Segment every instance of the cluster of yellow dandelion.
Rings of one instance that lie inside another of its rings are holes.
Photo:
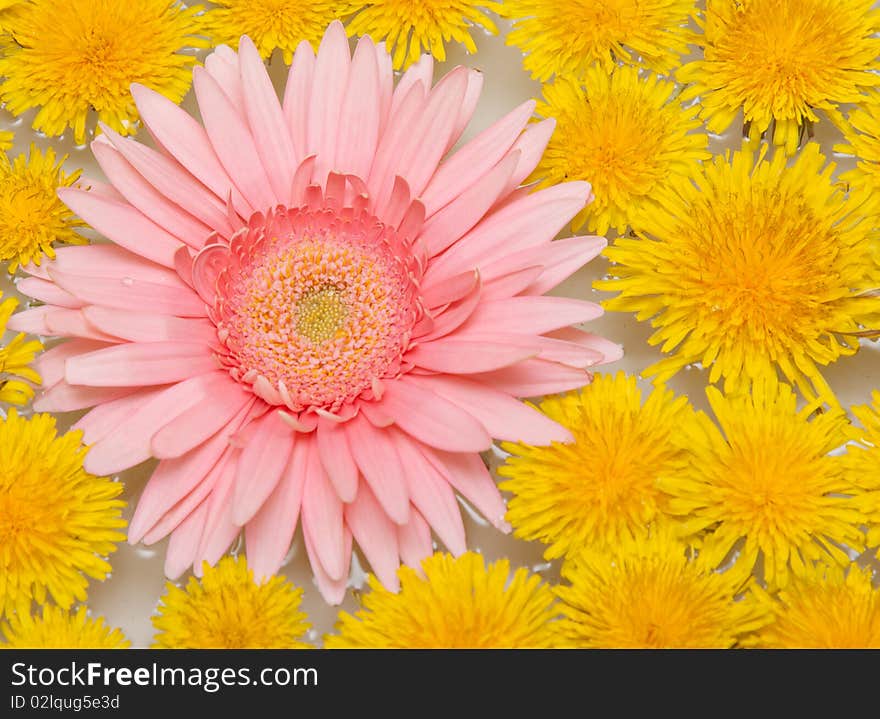
[[[655,329],[648,342],[665,356],[644,371],[653,388],[626,374],[600,375],[583,391],[542,399],[539,409],[572,432],[573,443],[538,447],[505,442],[501,489],[510,493],[508,517],[517,538],[544,543],[546,559],[561,562],[559,586],[504,559],[487,563],[479,553],[434,554],[418,568],[401,568],[399,593],[389,592],[372,576],[358,611],[340,613],[335,633],[323,638],[326,648],[880,647],[880,604],[872,570],[859,564],[862,552],[880,547],[880,390],[868,404],[844,410],[826,378],[825,368],[880,335],[880,17],[871,0],[707,0],[698,7],[692,0],[425,0],[356,0],[299,4],[281,0],[217,0],[208,10],[168,0],[16,0],[0,3],[0,102],[16,117],[32,110],[32,129],[84,143],[98,120],[126,135],[140,127],[128,87],[139,82],[179,102],[188,91],[197,49],[250,38],[267,61],[277,49],[287,64],[303,41],[316,47],[329,21],[342,18],[350,35],[368,34],[386,43],[395,70],[405,70],[426,53],[444,62],[449,42],[475,53],[475,32],[499,33],[495,15],[510,25],[505,41],[523,51],[523,67],[544,86],[535,119],[554,118],[556,131],[528,182],[538,189],[571,179],[591,182],[594,199],[574,220],[571,229],[610,235],[608,276],[595,283],[610,311],[629,312]],[[80,433],[57,434],[54,418],[10,411],[0,422],[0,632],[0,646],[124,648],[130,642],[85,607],[89,580],[104,580],[123,528],[121,483],[84,472]],[[170,582],[153,619],[155,648],[307,648],[315,644],[298,589],[278,575],[258,583],[243,558],[225,557],[180,587]],[[0,259],[9,271],[55,258],[55,245],[82,243],[81,222],[57,199],[56,190],[81,181],[50,148],[9,159],[13,133],[1,132],[0,143]],[[20,334],[0,343],[0,405],[26,405],[41,377],[30,365],[43,345]],[[690,366],[706,371],[709,416],[664,385]],[[815,122],[830,121],[844,137],[833,149],[856,158],[855,168],[841,174],[810,139]],[[712,157],[711,143],[735,124],[742,126],[743,149]],[[0,337],[18,300],[0,297]]]

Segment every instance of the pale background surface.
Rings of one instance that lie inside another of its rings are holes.
[[[154,634],[150,619],[164,590],[163,562],[166,540],[149,547],[122,544],[111,559],[115,571],[104,583],[91,582],[88,601],[93,613],[105,616],[110,625],[120,627],[137,647],[148,647]],[[470,57],[460,46],[448,46],[448,61],[436,66],[435,80],[458,63],[480,68],[486,74],[482,98],[465,140],[523,101],[540,95],[540,87],[521,67],[519,50],[505,45],[506,23],[499,20],[500,36],[490,36],[474,31],[479,53]],[[513,566],[525,566],[541,573],[550,582],[558,581],[558,565],[542,561],[543,544],[529,543],[501,534],[465,506],[465,518],[469,546],[492,559],[508,556]],[[880,387],[880,347],[866,342],[862,351],[829,367],[824,373],[843,405],[866,403],[873,389]],[[607,370],[637,373],[660,358],[660,352],[646,343],[651,327],[637,322],[631,314],[612,313],[589,324],[589,329],[625,346],[625,357]],[[313,625],[309,639],[319,645],[321,636],[332,631],[338,608],[326,606],[314,585],[299,530],[282,572],[305,591],[303,606]],[[52,146],[60,153],[69,153],[67,169],[83,168],[85,175],[103,178],[88,147],[76,147],[69,135],[61,139],[37,136],[30,128],[31,113],[18,120],[0,110],[0,127],[18,130],[12,156],[26,150],[31,141],[41,148]],[[606,262],[599,257],[558,288],[552,294],[598,300],[605,294],[592,290],[592,282],[606,272]],[[669,384],[675,391],[688,395],[697,408],[708,409],[704,394],[706,376],[703,370],[694,368],[680,373]],[[151,461],[122,474],[128,506],[124,515],[129,519],[138,497],[155,463]],[[351,588],[341,608],[354,612],[358,605],[356,595],[364,583],[364,574],[356,552],[350,584]],[[816,141],[820,142],[827,156],[832,156],[832,146],[842,138],[828,121],[816,126]],[[719,152],[739,145],[736,131],[725,137],[712,137],[709,149]],[[277,52],[271,63],[271,73],[280,89],[287,72]],[[58,416],[62,430],[78,419],[80,412]],[[7,294],[14,291],[4,272],[0,277],[0,289]],[[837,158],[841,172],[852,166],[850,158]],[[191,92],[183,104],[189,111],[196,111]],[[646,388],[650,386],[644,379],[639,382]],[[188,574],[177,581],[187,582]]]

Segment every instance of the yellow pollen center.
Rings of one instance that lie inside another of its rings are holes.
[[[349,313],[342,291],[333,285],[315,290],[303,296],[297,304],[298,320],[295,328],[298,334],[307,338],[315,343],[322,343],[335,337],[344,326]]]

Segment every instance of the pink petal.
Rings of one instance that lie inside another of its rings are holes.
[[[216,463],[204,477],[200,477],[194,489],[187,494],[164,513],[142,537],[143,543],[148,546],[162,539],[174,530],[193,511],[210,495],[224,471],[227,463],[233,455],[232,450],[228,450],[225,456]]]
[[[487,450],[491,445],[491,438],[479,421],[452,402],[439,396],[422,384],[412,383],[406,375],[394,381],[387,382],[380,406],[393,418],[397,427],[423,443],[439,449],[460,452],[478,452]]]
[[[479,281],[479,272],[474,272],[479,282],[473,289],[471,294],[449,305],[443,310],[432,317],[428,332],[422,335],[422,328],[417,325],[412,335],[417,339],[419,344],[424,344],[437,340],[450,334],[459,328],[470,317],[480,304],[482,297],[482,287]]]
[[[129,528],[129,543],[136,543],[169,511],[205,480],[229,446],[229,437],[237,431],[248,415],[249,409],[247,406],[228,424],[224,431],[219,432],[207,441],[179,458],[161,461],[148,482],[140,498]]]
[[[538,295],[543,294],[556,286],[586,264],[600,253],[607,243],[603,237],[575,237],[557,240],[547,245],[530,248],[509,254],[481,268],[481,273],[486,281],[525,267],[541,266],[543,269],[538,278],[528,289],[529,294]]]
[[[175,288],[185,287],[176,272],[146,260],[121,247],[109,244],[97,244],[85,246],[65,247],[57,249],[55,262],[48,263],[43,279],[50,280],[49,270],[56,270],[73,275],[121,280],[127,278]],[[179,248],[186,251],[186,247],[181,244]]]
[[[219,45],[205,59],[205,68],[225,93],[230,102],[238,111],[244,115],[246,105],[238,55],[233,49],[226,45]]]
[[[204,128],[184,110],[157,92],[135,82],[130,89],[142,120],[156,140],[171,156],[218,197],[224,199],[231,193],[233,205],[241,216],[249,217],[255,210],[244,198],[226,173],[215,154]]]
[[[374,51],[376,56],[378,72],[379,89],[378,93],[380,110],[379,138],[383,135],[387,125],[390,112],[394,88],[394,73],[391,56],[385,49],[383,44],[374,45]]]
[[[280,418],[276,412],[270,412],[261,419],[255,427],[255,434],[243,449],[234,487],[234,503],[233,520],[240,526],[245,525],[257,512],[273,491],[280,480],[287,465],[296,436]]]
[[[371,40],[367,37],[362,37],[359,41],[353,58],[340,113],[335,168],[341,172],[350,173],[362,178],[368,177],[376,150],[379,130],[378,71],[375,52]]]
[[[344,541],[343,552],[345,567],[344,576],[338,579],[332,579],[323,568],[316,553],[314,544],[307,532],[303,534],[307,553],[320,593],[326,602],[331,605],[338,605],[343,601],[349,580],[349,570],[351,558],[352,535],[347,526],[344,530]]]
[[[152,283],[126,277],[120,279],[92,277],[71,274],[52,268],[50,274],[55,283],[68,292],[91,304],[99,305],[137,312],[149,307],[155,313],[185,317],[206,317],[205,302],[191,289],[181,283],[177,287]]]
[[[82,307],[85,303],[73,295],[65,291],[50,281],[34,277],[25,277],[18,281],[17,288],[20,293],[45,303],[74,309]]]
[[[321,465],[314,442],[307,434],[297,438],[299,442],[306,442],[305,460],[307,469],[302,501],[302,523],[304,534],[308,536],[314,548],[321,565],[331,579],[338,580],[344,577],[346,570],[346,558],[344,548],[343,515],[343,507]]]
[[[446,150],[448,151],[459,139],[472,118],[478,104],[483,85],[483,76],[482,72],[476,69],[469,69],[467,87],[452,134],[448,141]]]
[[[445,76],[429,95],[424,110],[410,127],[408,135],[398,148],[398,153],[392,166],[392,173],[406,179],[414,197],[418,197],[430,179],[447,148],[447,144],[452,134],[464,96],[468,81],[468,70],[463,67],[458,67]]]
[[[260,55],[250,38],[243,36],[239,43],[241,82],[244,90],[245,112],[261,160],[277,198],[286,198],[292,183],[294,171],[297,165],[296,154],[279,101]]]
[[[433,257],[452,245],[478,222],[494,204],[507,184],[519,160],[518,153],[513,153],[505,158],[470,187],[443,208],[432,215],[425,223],[421,236],[422,241],[426,244],[429,256]]]
[[[573,182],[551,187],[526,196],[519,200],[496,211],[484,219],[466,235],[429,266],[424,279],[425,283],[437,281],[475,267],[482,267],[500,258],[516,251],[549,243],[562,227],[566,225],[584,205],[589,185],[581,182]]]
[[[464,377],[442,376],[425,376],[409,375],[408,380],[412,383],[430,390],[454,403],[481,423],[493,438],[537,445],[548,445],[552,442],[571,442],[573,437],[566,429],[529,405],[518,401],[506,393]]]
[[[398,81],[392,95],[390,109],[391,116],[398,114],[411,88],[419,84],[422,89],[422,99],[433,84],[433,57],[429,54],[423,54],[418,61],[411,65],[402,75]]]
[[[583,369],[578,369],[534,357],[516,365],[485,373],[472,375],[471,379],[491,386],[517,397],[535,397],[569,391],[589,384],[592,375]]]
[[[241,527],[233,521],[234,504],[232,500],[233,489],[238,463],[237,464],[237,452],[225,465],[216,484],[206,501],[207,508],[207,516],[200,543],[196,552],[193,569],[196,576],[202,576],[202,565],[204,561],[213,566],[226,551],[241,531]]]
[[[240,385],[227,375],[227,382],[219,382],[211,394],[205,400],[174,418],[154,435],[151,442],[152,456],[161,459],[168,459],[182,456],[207,440],[233,420],[243,408],[252,404],[257,400]]]
[[[538,164],[555,129],[556,121],[553,117],[528,126],[513,145],[508,156],[518,152],[519,156],[516,167],[504,189],[498,195],[503,197],[521,185],[529,176]]]
[[[225,202],[199,182],[185,169],[173,160],[150,148],[129,138],[124,138],[108,127],[104,127],[104,133],[116,149],[135,170],[161,195],[178,208],[181,213],[185,212],[197,219],[206,227],[228,237],[237,229],[229,220],[226,210]],[[201,235],[202,243],[210,233]],[[201,247],[201,244],[190,243],[194,247]]]
[[[205,399],[222,383],[226,381],[225,373],[216,372],[209,375],[192,378],[174,385],[157,394],[118,424],[111,432],[92,446],[84,462],[86,470],[99,475],[112,474],[140,463],[151,457],[151,439],[156,432],[176,417]]]
[[[161,314],[131,311],[101,306],[87,306],[82,311],[87,321],[97,329],[114,337],[132,342],[191,341],[207,344],[217,343],[216,328],[208,319],[182,318]]]
[[[408,92],[399,109],[389,119],[387,128],[380,138],[367,183],[377,212],[387,210],[396,173],[397,161],[401,145],[408,136],[413,124],[424,109],[424,87],[418,82]]]
[[[524,292],[540,275],[543,269],[539,266],[525,268],[487,281],[481,291],[481,298],[486,301],[507,299]]]
[[[619,345],[602,337],[573,328],[564,328],[549,334],[549,337],[559,339],[578,344],[604,356],[604,360],[600,364],[616,361],[623,356],[623,348]]]
[[[164,569],[166,576],[172,579],[176,579],[193,564],[207,517],[207,504],[203,503],[186,518],[171,535],[166,552]]]
[[[488,470],[479,455],[462,453],[452,454],[426,448],[425,456],[458,492],[473,504],[477,510],[497,528],[506,533],[510,531],[510,525],[503,519],[506,512],[506,505]]]
[[[443,207],[469,187],[499,162],[512,146],[534,111],[535,101],[529,100],[513,110],[467,143],[447,160],[441,164],[426,187],[421,199],[425,204],[428,218]]]
[[[494,344],[484,341],[472,341],[444,338],[419,345],[406,355],[406,360],[419,367],[437,372],[456,374],[472,374],[492,371],[520,363],[538,353],[529,345]]]
[[[40,306],[18,312],[11,317],[7,324],[8,329],[15,332],[23,332],[34,335],[41,336],[46,336],[52,334],[46,321],[48,316],[59,309],[52,306]]]
[[[117,339],[98,330],[87,321],[82,311],[63,308],[51,308],[42,319],[50,334],[68,337],[77,337],[106,342],[112,342]]]
[[[450,279],[444,283],[421,287],[421,296],[425,306],[432,309],[460,300],[471,293],[479,282],[479,273],[472,270],[460,274]]]
[[[405,471],[401,464],[394,445],[388,434],[385,430],[375,428],[363,417],[359,415],[343,425],[346,432],[351,453],[363,476],[386,513],[396,524],[405,524],[409,519],[409,498],[406,485]]]
[[[56,345],[38,356],[33,365],[35,370],[41,375],[44,387],[51,387],[64,379],[66,361],[70,358],[108,347],[107,343],[83,339],[72,339]]]
[[[135,390],[131,388],[100,388],[73,386],[62,380],[56,383],[34,400],[33,409],[38,412],[66,412],[84,409],[95,406],[126,396]]]
[[[397,433],[393,436],[405,470],[412,503],[434,530],[450,552],[457,556],[467,550],[465,532],[459,507],[451,487],[447,480],[424,456],[420,447],[411,439],[401,433]]]
[[[139,389],[121,398],[98,405],[87,413],[73,425],[73,430],[81,430],[83,434],[83,444],[93,444],[101,440],[114,430],[118,425],[163,392],[165,388],[143,390]]]
[[[289,72],[282,106],[288,128],[295,148],[296,156],[300,161],[308,155],[308,110],[314,73],[315,57],[310,44],[307,40],[302,40],[297,47]]]
[[[184,211],[159,192],[109,143],[94,141],[91,146],[96,159],[107,176],[129,203],[151,220],[178,239],[193,247],[201,247],[212,229]]]
[[[295,442],[291,456],[283,476],[271,495],[258,512],[248,523],[245,529],[248,565],[253,569],[256,578],[266,578],[278,571],[290,547],[297,526],[306,478],[306,454],[302,451],[308,444]]]
[[[65,378],[69,383],[96,386],[142,386],[172,383],[217,370],[217,363],[209,349],[204,345],[197,343],[171,342],[129,343],[113,346],[68,359],[66,366]]]
[[[358,490],[358,469],[350,451],[344,429],[336,423],[321,419],[315,434],[318,452],[329,478],[341,500],[346,503],[354,500]]]
[[[397,533],[400,556],[402,562],[420,571],[422,561],[433,554],[433,545],[430,528],[424,519],[414,507],[411,511],[411,521],[405,525],[397,525]]]
[[[347,39],[342,23],[336,20],[329,25],[320,44],[315,64],[311,96],[307,106],[300,111],[308,111],[307,154],[316,154],[316,178],[321,185],[330,171],[335,168],[336,146],[341,109],[347,85],[351,61]]]
[[[236,186],[251,205],[257,209],[266,210],[278,203],[278,199],[271,190],[266,171],[260,161],[254,139],[243,119],[211,76],[202,68],[196,67],[193,72],[193,84],[206,132],[216,155]]]
[[[345,520],[359,546],[363,551],[374,573],[382,584],[391,591],[395,592],[399,590],[399,581],[397,575],[399,564],[399,554],[396,525],[389,519],[367,485],[363,484],[359,487],[356,499],[345,507]]]
[[[129,204],[108,199],[87,191],[71,187],[62,187],[57,190],[58,197],[72,210],[86,221],[96,230],[117,244],[140,256],[166,267],[173,267],[173,256],[181,241],[161,228]]]
[[[456,336],[464,338],[468,334],[512,332],[520,335],[531,334],[539,335],[570,325],[588,321],[601,316],[602,308],[594,303],[561,297],[543,296],[524,296],[481,302],[472,315],[458,330]]]

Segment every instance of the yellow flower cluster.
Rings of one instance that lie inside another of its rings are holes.
[[[277,51],[287,64],[303,42],[316,46],[330,20],[343,19],[349,33],[386,42],[395,70],[406,70],[426,53],[443,62],[452,45],[474,54],[477,33],[498,34],[522,52],[522,67],[542,85],[535,121],[552,118],[556,129],[527,184],[538,190],[570,179],[590,182],[594,200],[573,219],[572,228],[609,236],[607,275],[594,284],[611,312],[631,313],[654,329],[646,342],[663,355],[641,374],[597,374],[583,391],[540,399],[535,407],[570,431],[574,441],[538,447],[507,441],[498,474],[509,497],[507,517],[518,539],[541,542],[562,578],[555,587],[535,572],[474,553],[432,555],[418,567],[400,569],[400,591],[392,593],[371,575],[359,609],[341,612],[326,648],[699,648],[880,647],[880,596],[865,554],[880,547],[880,390],[865,404],[846,410],[830,384],[828,366],[855,354],[880,335],[880,16],[873,0],[525,0],[358,0],[294,3],[287,0],[216,0],[209,9],[167,0],[19,0],[0,4],[0,103],[39,133],[86,143],[99,121],[125,136],[141,127],[129,87],[138,82],[180,102],[189,90],[197,50],[251,37],[266,61]],[[122,483],[84,471],[80,432],[58,433],[54,418],[7,407],[28,405],[41,378],[32,364],[42,342],[4,331],[18,300],[0,298],[0,648],[125,648],[129,641],[85,607],[89,580],[104,581],[124,527]],[[243,558],[226,556],[181,587],[169,582],[153,619],[155,648],[307,648],[319,643],[301,607],[303,592],[279,575],[258,582]],[[0,138],[0,258],[9,273],[54,259],[56,245],[83,243],[82,224],[57,198],[58,188],[83,184],[51,147],[8,158],[14,136],[2,131]],[[841,174],[812,139],[817,122],[841,134],[834,151],[854,158],[854,166]],[[705,396],[680,397],[669,387],[686,369],[706,379]],[[713,154],[716,141],[734,126],[742,149]]]

